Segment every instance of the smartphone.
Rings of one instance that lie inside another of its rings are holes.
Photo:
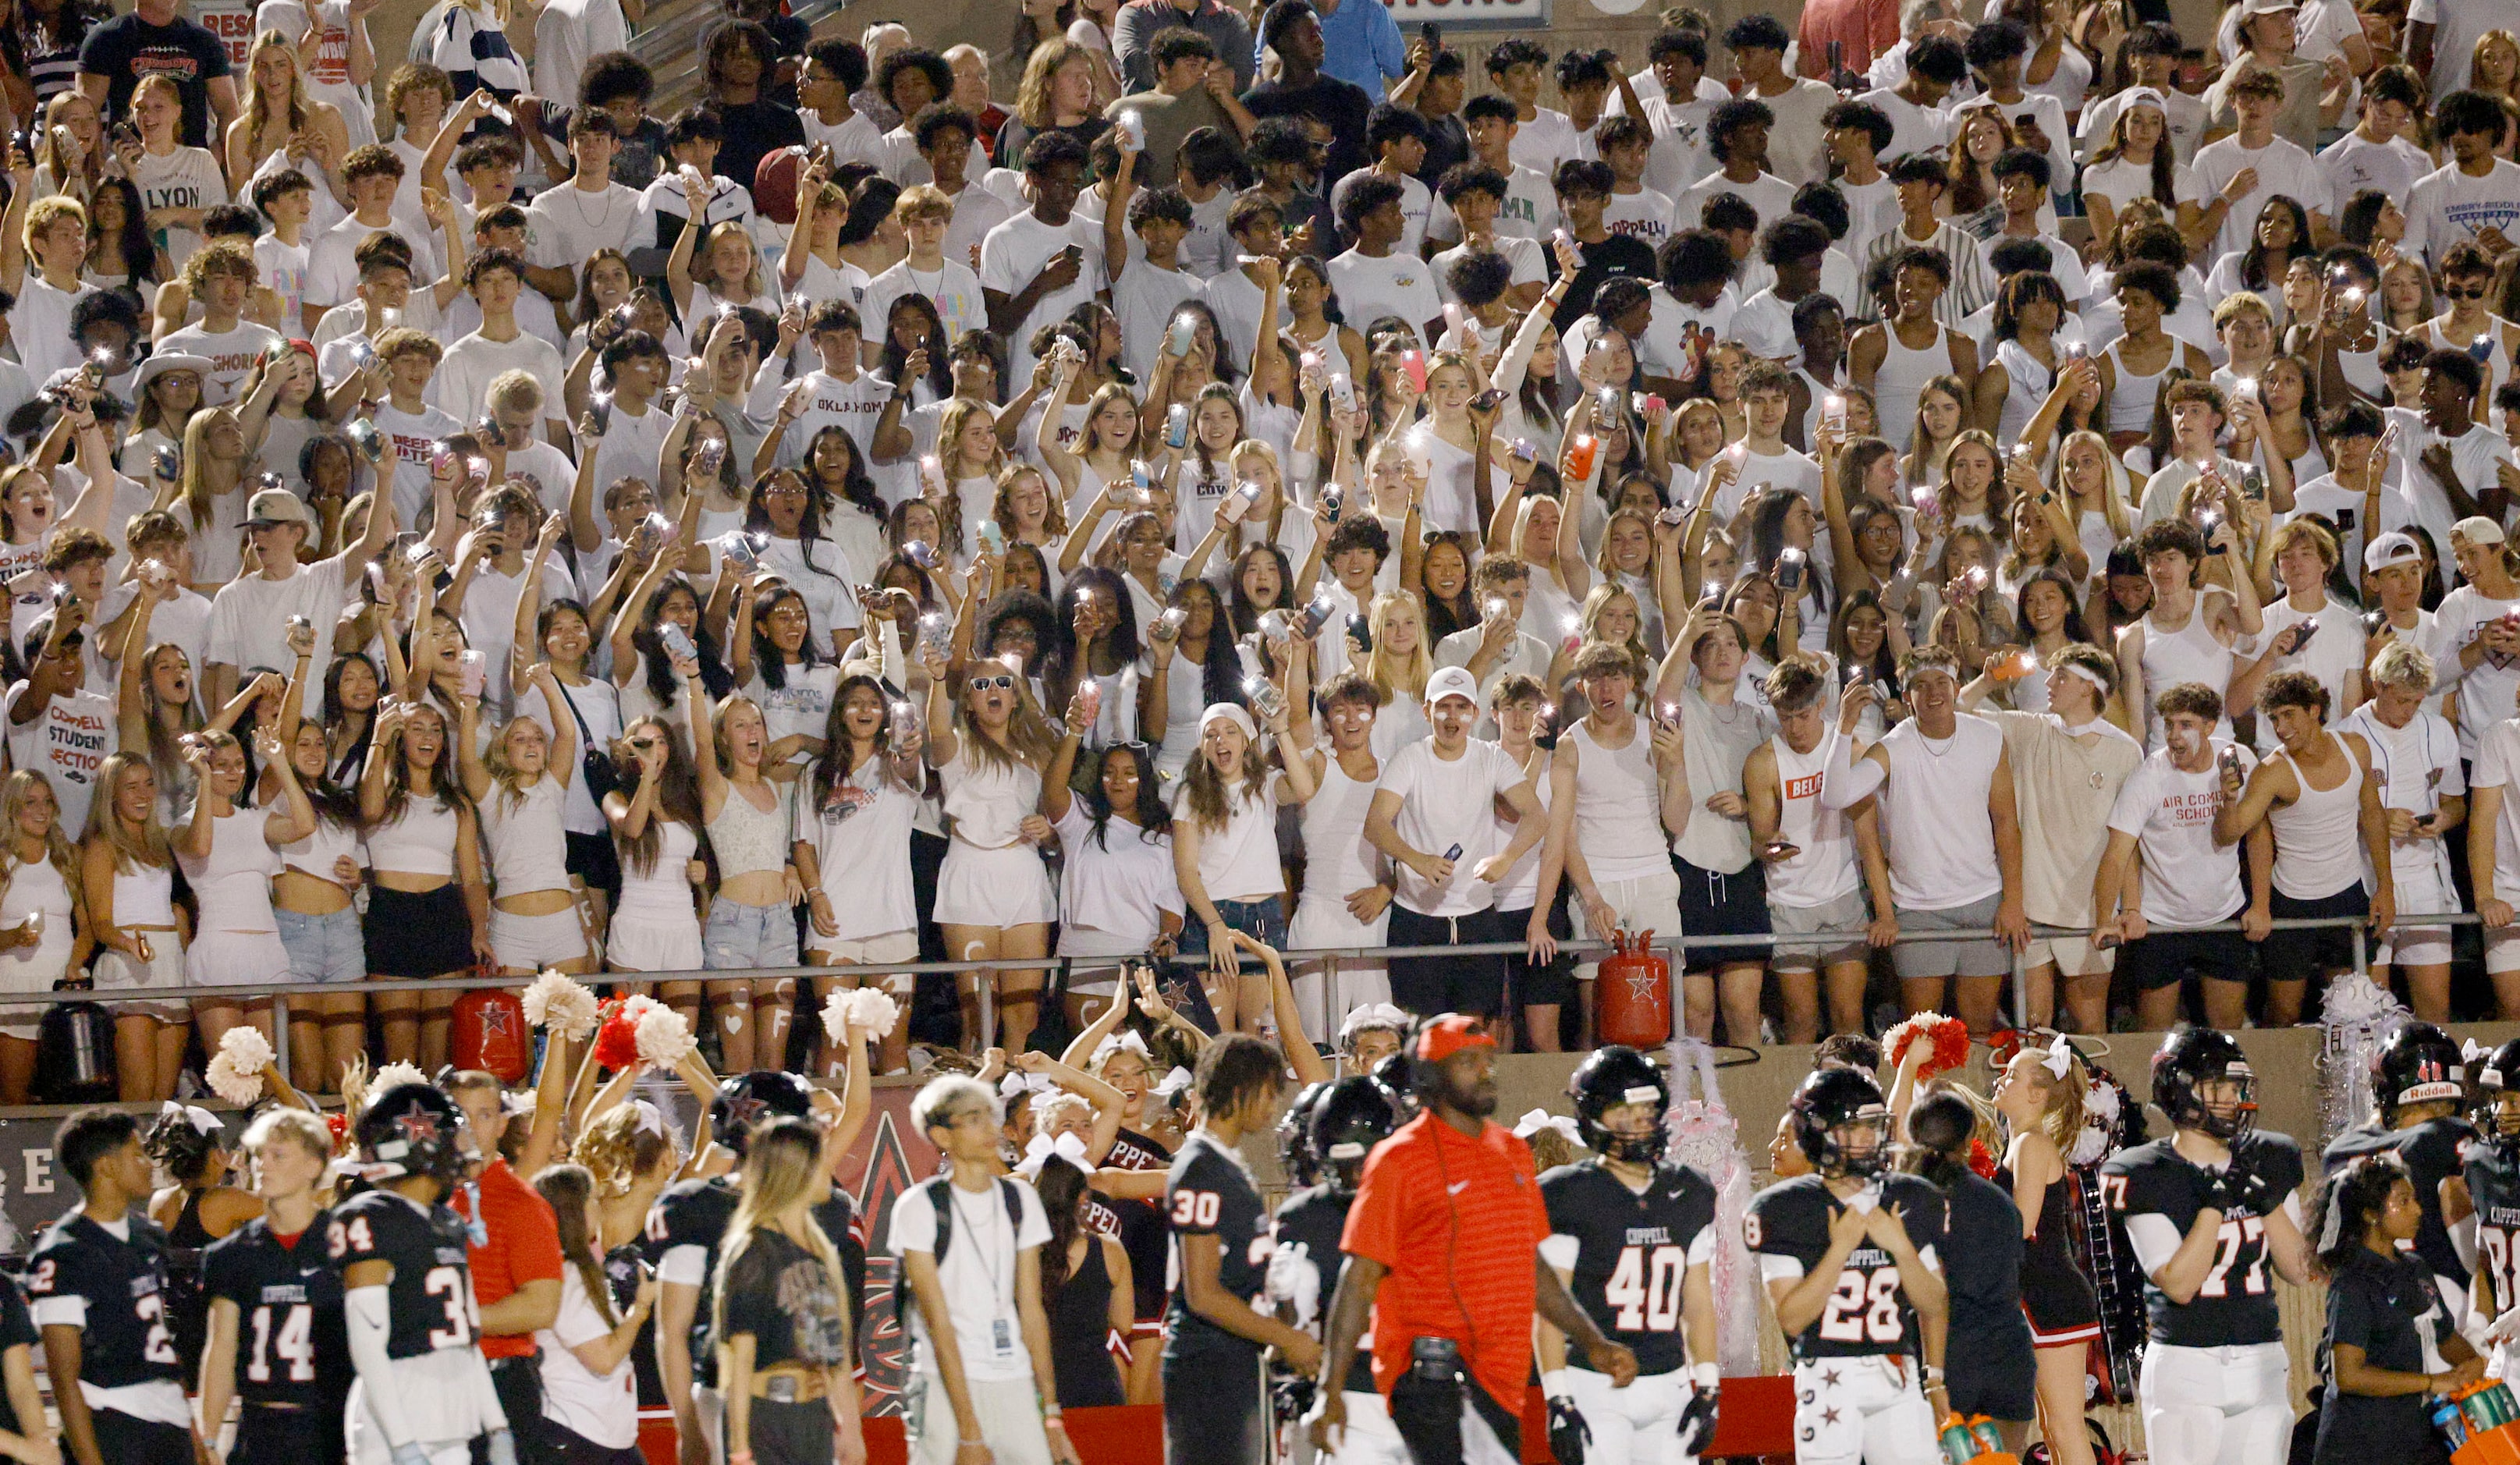
[[[1500,389],[1491,387],[1479,393],[1472,398],[1469,405],[1473,410],[1484,413],[1499,410],[1505,402],[1507,393]]]
[[[476,698],[481,695],[486,684],[486,654],[478,649],[467,649],[460,654],[459,687],[464,696]],[[668,630],[676,634],[680,634],[680,628],[668,622]]]
[[[1373,640],[1369,616],[1361,611],[1350,615],[1347,624],[1346,636],[1363,651],[1370,654],[1373,648]]]
[[[2357,511],[2351,508],[2340,508],[2336,512],[2336,523],[2340,531],[2350,533],[2355,529],[2358,517]]]
[[[1805,571],[1805,555],[1799,549],[1787,548],[1779,554],[1776,566],[1776,580],[1778,591],[1789,596],[1798,593],[1801,589]]]
[[[697,648],[689,634],[676,622],[667,621],[661,624],[658,633],[659,642],[671,659],[697,658]]]
[[[1440,52],[1442,48],[1441,31],[1440,25],[1429,21],[1419,25],[1419,36],[1430,49]]]

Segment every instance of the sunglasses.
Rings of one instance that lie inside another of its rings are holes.
[[[968,686],[973,689],[979,690],[1002,689],[1012,689],[1014,685],[1014,678],[1010,674],[998,674],[1000,675],[976,677],[969,680]]]
[[[2491,286],[2478,286],[2471,289],[2461,289],[2445,286],[2438,291],[2444,298],[2476,300],[2485,298],[2489,292]]]

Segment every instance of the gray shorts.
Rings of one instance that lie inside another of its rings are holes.
[[[1772,949],[1772,965],[1779,971],[1807,971],[1837,963],[1866,960],[1869,948],[1862,933],[1870,921],[1869,906],[1862,888],[1818,907],[1793,907],[1768,902],[1771,929],[1778,938]],[[1790,936],[1850,931],[1859,933],[1851,939],[1836,938],[1797,942],[1786,939]]]
[[[2012,969],[2011,954],[2002,942],[1990,938],[1958,942],[1906,941],[1893,949],[1896,973],[1904,981],[1947,976],[1981,977],[2008,975]],[[1958,907],[1930,910],[1897,910],[1903,937],[1939,930],[1984,930],[1992,928],[2002,898],[1998,894]]]

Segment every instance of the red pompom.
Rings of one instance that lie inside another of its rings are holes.
[[[345,1144],[349,1131],[349,1122],[346,1113],[337,1111],[324,1116],[325,1122],[335,1147],[338,1148]]]
[[[637,1011],[631,1010],[627,999],[617,999],[604,1004],[593,1049],[595,1060],[606,1069],[618,1071],[640,1065],[636,1030]]]
[[[1991,1181],[1996,1178],[1998,1168],[1997,1160],[1986,1144],[1980,1139],[1971,1137],[1968,1162],[1970,1170],[1981,1177]]]
[[[1956,1017],[1927,1012],[1913,1015],[1897,1025],[1884,1036],[1882,1045],[1885,1059],[1894,1070],[1899,1066],[1909,1045],[1921,1032],[1932,1043],[1931,1052],[1921,1065],[1919,1078],[1958,1068],[1967,1060],[1969,1041],[1965,1024]]]

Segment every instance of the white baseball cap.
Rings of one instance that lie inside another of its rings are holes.
[[[1468,700],[1475,709],[1480,702],[1476,678],[1464,667],[1445,667],[1434,672],[1427,682],[1423,699],[1429,707],[1450,696],[1457,696]]]
[[[2421,562],[2421,550],[2415,540],[2405,532],[2391,531],[2376,536],[2365,547],[2363,560],[2366,571],[2373,571],[2402,562]]]

